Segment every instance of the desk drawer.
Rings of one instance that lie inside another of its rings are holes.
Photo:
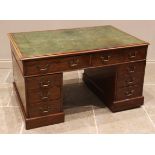
[[[44,74],[56,72],[67,71],[71,70],[80,69],[87,67],[89,67],[90,63],[90,56],[88,55],[82,55],[82,56],[64,57],[58,58],[54,58],[41,60],[37,60],[25,63],[25,74],[28,75],[33,75]]]
[[[59,113],[59,112],[63,111],[62,106],[62,102],[61,100],[57,100],[55,101],[51,101],[40,103],[34,106],[29,107],[29,117],[34,117],[47,115],[55,113]]]
[[[30,104],[34,104],[40,102],[44,102],[50,100],[56,100],[61,98],[61,87],[59,86],[54,86],[48,89],[36,89],[32,91],[29,91],[28,89],[28,103]]]
[[[146,61],[143,61],[139,62],[131,63],[120,65],[117,70],[117,79],[122,79],[126,77],[127,76],[135,76],[137,78],[144,75],[145,69]]]
[[[132,85],[143,83],[144,76],[145,70],[145,61],[141,61],[143,62],[138,62],[125,64],[119,65],[117,69],[117,88],[122,87],[126,87]]]
[[[115,64],[134,61],[141,60],[147,59],[146,58],[146,52],[147,48],[145,47],[133,47],[135,48],[119,49],[111,50],[100,52],[96,54],[93,54],[92,57],[92,66],[101,66]]]
[[[137,74],[139,75],[123,75],[125,76],[118,79],[117,80],[117,88],[127,87],[130,86],[143,83],[144,75],[144,73],[139,74],[141,73]]]
[[[40,89],[38,90],[44,89],[48,89],[54,86],[61,86],[63,81],[63,77],[62,73],[57,73],[59,74],[45,75],[44,75],[36,77],[30,77],[26,78],[26,82],[27,88],[29,91],[35,89]]]
[[[129,48],[124,51],[125,52],[124,57],[124,61],[130,62],[131,61],[142,60],[146,59],[147,47],[131,47],[133,48]]]
[[[114,64],[120,63],[124,61],[124,57],[123,54],[125,53],[120,50],[112,50],[110,51],[106,51],[95,54],[92,55],[92,66],[100,66]]]
[[[142,96],[142,85],[132,85],[134,86],[130,86],[122,88],[118,88],[117,91],[116,100],[123,100],[136,97],[141,96]]]

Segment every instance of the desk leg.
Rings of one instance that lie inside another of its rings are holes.
[[[142,95],[143,87],[143,83],[145,66],[145,62],[137,62],[139,63],[134,63],[124,64],[113,67],[109,67],[97,69],[87,69],[85,70],[83,75],[83,79],[87,86],[97,95],[112,112],[116,112],[124,110],[126,110],[139,107],[143,104],[144,100],[144,98]],[[139,72],[132,74],[134,81],[132,80],[130,74],[126,74],[126,68],[128,68],[131,64],[136,66],[137,71]]]

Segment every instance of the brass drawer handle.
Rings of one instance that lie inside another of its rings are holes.
[[[46,113],[50,112],[48,111],[50,110],[44,110],[41,112]]]
[[[50,111],[50,107],[48,106],[46,107],[42,107],[40,108],[40,112],[43,114],[48,114]]]
[[[42,69],[40,66],[37,66],[37,69],[41,72],[47,72],[49,67],[49,64],[45,65]]]
[[[135,72],[135,68],[137,67],[134,66],[129,66],[128,69],[129,74],[130,73],[134,73]]]
[[[130,51],[129,56],[130,59],[132,59],[136,57],[136,51]]]
[[[51,82],[52,81],[42,82],[41,80],[40,85],[42,88],[48,88],[50,86]]]
[[[134,91],[135,90],[129,90],[125,92],[125,95],[128,97],[133,95]]]
[[[40,99],[44,100],[48,100],[50,98],[48,96],[44,96]]]
[[[134,78],[132,77],[130,77],[130,79],[125,81],[127,86],[128,85],[135,83],[134,82]]]
[[[71,61],[70,62],[70,67],[74,67],[78,66],[79,60],[80,59],[75,59],[75,58]]]
[[[102,62],[108,62],[109,61],[111,56],[107,55],[109,56],[102,56],[100,57]]]
[[[46,92],[42,92],[40,96],[41,98],[41,100],[46,101],[49,99],[49,93],[45,91]]]

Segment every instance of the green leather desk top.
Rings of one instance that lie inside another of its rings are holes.
[[[148,43],[130,35],[117,29],[112,26],[96,26],[98,27],[79,28],[71,29],[55,30],[43,31],[29,32],[11,33],[11,35],[23,58],[25,57],[27,58],[31,58],[39,56],[48,55],[58,55],[64,53],[66,54],[83,51],[87,51],[101,49],[117,48],[122,47],[138,45],[144,44],[148,44]]]

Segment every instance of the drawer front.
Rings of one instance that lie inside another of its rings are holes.
[[[145,72],[134,75],[125,75],[122,77],[118,79],[117,80],[117,88],[127,87],[130,86],[138,84],[142,84],[143,82],[144,77],[144,73]]]
[[[146,59],[147,49],[147,47],[132,47],[134,48],[130,48],[126,49],[126,51],[124,57],[124,61],[131,61],[142,60]]]
[[[126,62],[130,62],[138,60],[142,60],[146,59],[146,55],[147,49],[146,47],[136,47],[132,48],[122,49],[117,49],[113,50],[105,51],[95,54],[92,55],[92,66],[101,66],[115,64]]]
[[[61,112],[62,110],[63,112],[62,106],[62,102],[61,100],[58,100],[54,101],[50,101],[42,103],[40,103],[35,106],[33,106],[29,107],[29,117],[35,117],[47,115]]]
[[[146,61],[140,61],[142,62],[138,62],[125,64],[118,66],[117,71],[117,77],[118,81],[119,79],[123,79],[127,76],[131,76],[137,78],[141,76],[143,77],[144,76]]]
[[[36,77],[26,78],[26,82],[27,88],[29,91],[35,89],[40,89],[38,90],[44,89],[48,89],[54,86],[61,86],[63,81],[63,76],[61,73],[59,74],[48,75]]]
[[[142,90],[143,88],[142,87],[144,86],[140,85],[132,85],[134,86],[130,86],[122,88],[118,88],[117,91],[116,100],[123,100],[132,98],[140,96],[142,96]]]
[[[28,75],[33,75],[44,74],[56,72],[68,71],[70,70],[81,69],[87,67],[89,67],[90,63],[90,56],[88,55],[81,55],[83,56],[66,57],[58,58],[54,58],[43,60],[36,60],[32,62],[26,62],[25,67],[25,74]]]
[[[93,54],[92,57],[92,66],[101,66],[105,65],[116,64],[124,61],[123,57],[122,52],[121,50],[113,50],[111,51],[105,51],[102,53]]]
[[[28,94],[28,103],[31,104],[37,104],[39,102],[44,102],[50,100],[56,100],[61,98],[61,87],[59,86],[54,86],[48,89],[43,89],[37,90],[39,89],[34,89],[33,91],[29,91],[27,92]]]

